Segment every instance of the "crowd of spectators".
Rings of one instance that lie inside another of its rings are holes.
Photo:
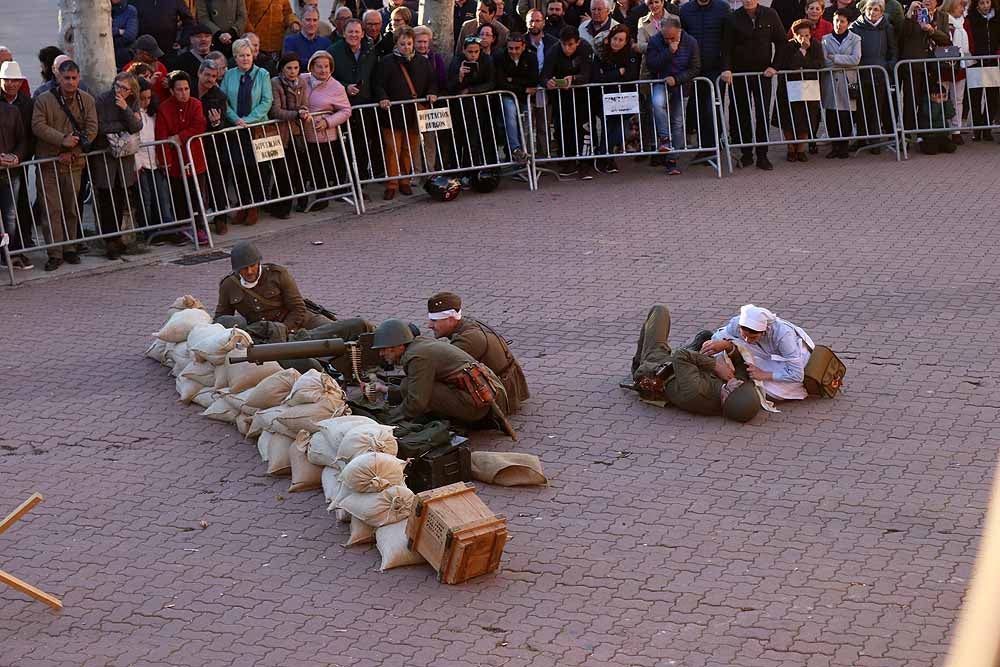
[[[81,84],[78,64],[54,46],[38,52],[43,82],[32,94],[15,55],[0,46],[0,211],[13,251],[32,247],[36,219],[49,245],[46,271],[79,261],[81,217],[91,193],[99,233],[111,235],[120,229],[128,200],[138,229],[191,218],[185,191],[205,193],[216,233],[225,235],[229,224],[256,224],[259,204],[282,197],[269,211],[278,218],[327,204],[304,196],[307,180],[318,190],[344,183],[347,171],[338,128],[347,122],[360,171],[385,181],[384,200],[413,192],[408,175],[420,161],[449,160],[448,169],[494,162],[502,151],[513,162],[527,161],[518,110],[530,112],[537,134],[527,141],[562,158],[560,174],[590,180],[597,171],[616,173],[615,159],[584,160],[586,142],[594,154],[614,155],[635,151],[633,117],[601,114],[602,97],[584,83],[610,84],[620,91],[637,90],[634,82],[650,79],[642,100],[659,154],[651,161],[678,175],[678,149],[713,149],[717,140],[711,94],[691,94],[698,76],[728,84],[732,143],[757,143],[776,125],[788,143],[788,161],[807,162],[822,122],[831,140],[830,158],[848,158],[851,136],[869,137],[892,130],[888,83],[858,66],[875,65],[890,69],[899,60],[933,57],[938,47],[954,48],[963,56],[1000,53],[1000,26],[994,0],[915,1],[906,9],[896,0],[782,0],[688,0],[681,4],[659,0],[461,0],[454,3],[454,54],[435,53],[431,28],[416,24],[416,0],[339,0],[325,22],[315,0],[242,0],[111,0],[112,34],[119,73],[110,90],[89,91]],[[997,88],[965,88],[965,73],[976,61],[952,61],[943,77],[941,67],[913,67],[901,85],[904,128],[950,130],[921,136],[921,150],[932,155],[964,143],[960,128],[968,115],[975,125],[996,124],[1000,110]],[[513,93],[495,104],[449,102],[456,127],[469,141],[446,152],[421,154],[415,105],[402,102],[495,90]],[[257,168],[254,144],[266,120],[287,121],[275,131],[296,160],[283,160],[268,174]],[[773,115],[769,80],[779,74],[787,80],[820,80],[820,101],[792,100],[780,85]],[[772,170],[766,144],[742,148],[741,165]],[[183,149],[127,148],[131,136],[143,141],[176,140]],[[54,157],[35,170],[37,200],[29,203],[27,160]],[[107,257],[117,259],[126,248],[113,236],[104,244]],[[188,155],[188,138],[236,128],[217,137],[193,143]],[[975,130],[973,140],[993,140],[991,131]],[[15,268],[31,268],[24,254],[13,258]],[[590,132],[597,118],[605,119],[601,133]],[[98,167],[85,154],[102,150]]]

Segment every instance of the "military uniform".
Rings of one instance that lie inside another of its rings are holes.
[[[703,342],[711,337],[711,332],[701,332],[693,341],[683,348],[672,350],[667,342],[670,330],[670,311],[664,306],[654,306],[649,312],[638,340],[636,353],[632,361],[633,378],[637,381],[659,374],[665,379],[659,396],[655,397],[687,412],[704,415],[722,415],[721,389],[725,383],[714,372],[715,358],[697,352]]]
[[[529,391],[523,371],[511,352],[505,340],[489,327],[472,318],[463,318],[450,337],[451,343],[491,369],[500,379],[506,390],[509,410],[504,413],[508,415],[515,413],[523,401],[529,399]]]
[[[239,276],[235,273],[228,275],[220,281],[218,302],[215,317],[240,314],[251,324],[263,320],[283,323],[291,334],[300,329],[312,329],[332,322],[327,317],[308,311],[294,279],[285,268],[276,264],[262,263],[258,283],[252,288],[243,287]]]
[[[468,364],[475,363],[475,359],[461,349],[447,342],[419,336],[408,343],[400,361],[406,376],[401,385],[402,402],[397,411],[406,419],[433,417],[444,418],[466,423],[475,423],[486,417],[490,411],[489,406],[478,407],[472,396],[455,385],[450,378]],[[507,396],[502,382],[490,369],[484,368],[496,393],[496,404],[506,414]]]

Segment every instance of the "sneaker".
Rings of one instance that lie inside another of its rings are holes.
[[[681,171],[678,166],[676,160],[668,160],[666,165],[667,175],[672,176],[681,175]]]
[[[207,234],[204,230],[200,229],[197,232],[197,238],[199,245],[208,245],[209,240]]]
[[[513,150],[513,161],[520,163],[524,163],[528,161],[528,156],[526,152],[521,148],[517,148]]]
[[[81,260],[78,253],[72,252],[64,252],[64,256],[63,258],[65,262],[70,264],[77,265],[81,263]]]
[[[614,174],[619,173],[619,170],[616,163],[614,159],[608,159],[606,162],[606,173],[610,174]]]
[[[36,267],[24,256],[16,256],[11,258],[12,265],[15,270],[32,270]]]
[[[587,165],[580,169],[578,178],[582,181],[586,181],[593,180],[594,176],[593,173],[593,169],[588,165]]]
[[[673,150],[671,142],[669,138],[661,138],[658,145],[658,152],[672,152]]]
[[[567,163],[567,164],[558,171],[558,176],[563,177],[569,177],[574,176],[578,173],[578,169],[576,163]]]
[[[49,272],[53,271],[57,269],[63,264],[63,260],[58,258],[49,258],[44,267],[44,271]]]

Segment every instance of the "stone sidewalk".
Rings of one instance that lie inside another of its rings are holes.
[[[61,613],[0,587],[1,667],[165,665],[524,666],[908,667],[941,665],[970,572],[996,456],[999,294],[996,208],[998,148],[992,144],[897,165],[885,156],[744,171],[720,181],[697,169],[673,179],[636,167],[586,184],[545,182],[537,194],[510,184],[491,196],[466,193],[449,205],[428,202],[330,225],[300,227],[262,243],[267,259],[289,266],[307,295],[345,315],[423,319],[425,297],[443,288],[459,291],[473,313],[512,338],[533,394],[514,422],[522,438],[516,445],[494,433],[475,434],[475,447],[536,452],[552,482],[547,488],[508,489],[478,485],[491,509],[508,517],[511,535],[500,573],[453,587],[439,585],[427,566],[379,572],[375,547],[342,547],[347,531],[327,514],[320,494],[287,494],[287,480],[267,477],[254,449],[233,430],[179,404],[167,372],[141,355],[174,297],[189,292],[211,304],[227,263],[148,265],[102,275],[80,275],[0,292],[3,401],[0,406],[0,514],[38,490],[47,500],[0,538],[0,566],[65,599]],[[833,401],[809,400],[743,426],[644,405],[620,388],[645,310],[659,301],[672,307],[675,343],[722,322],[747,301],[769,306],[839,352],[849,367],[845,394]]]

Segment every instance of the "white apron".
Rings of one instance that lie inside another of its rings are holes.
[[[753,357],[752,364],[765,372],[773,373],[782,369],[785,363],[799,361],[803,367],[807,363],[814,345],[812,339],[799,327],[784,320],[778,320],[792,328],[799,338],[799,354],[795,357],[788,358],[777,355],[768,354],[756,343],[747,345]],[[808,395],[804,386],[801,382],[765,380],[762,385],[767,395],[782,400],[804,400]]]

